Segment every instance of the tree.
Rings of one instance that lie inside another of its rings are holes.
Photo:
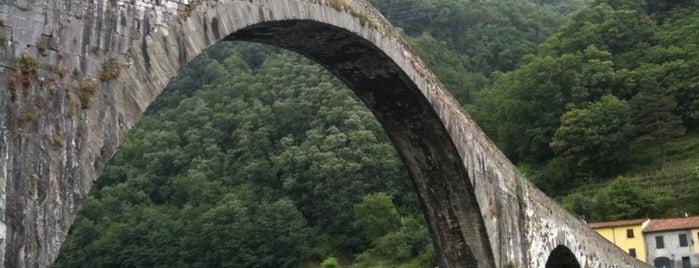
[[[192,221],[185,233],[185,237],[180,239],[183,249],[182,258],[192,266],[203,267],[297,267],[299,263],[305,259],[305,255],[309,242],[306,238],[309,231],[302,216],[288,200],[281,200],[271,203],[254,204],[257,200],[241,200],[229,193],[220,203]]]
[[[377,254],[385,258],[389,258],[396,262],[407,261],[423,253],[427,245],[430,244],[429,234],[426,228],[415,219],[411,217],[405,217],[402,221],[400,228],[381,237],[376,240],[371,250],[370,250],[373,254]]]
[[[571,101],[571,89],[575,88],[577,75],[582,65],[583,56],[579,54],[566,54],[559,57],[536,57],[516,71],[500,75],[493,87],[483,90],[476,103],[479,108],[475,114],[485,116],[476,118],[480,124],[485,123],[484,130],[493,132],[487,134],[496,137],[497,144],[508,156],[516,162],[542,163],[555,155],[548,145],[560,122],[560,116],[566,111],[566,107]]]
[[[363,232],[366,238],[370,241],[374,241],[383,236],[398,229],[401,225],[401,219],[399,214],[392,201],[391,197],[383,193],[375,193],[363,197],[361,203],[355,205],[353,211],[356,219],[354,225],[359,227]]]
[[[665,12],[675,7],[681,5],[685,5],[693,2],[690,0],[647,0],[647,5],[646,9],[648,13],[655,14]]]
[[[586,195],[578,193],[568,196],[563,199],[563,206],[572,213],[588,221],[608,221],[661,216],[664,211],[661,209],[662,203],[657,196],[640,186],[639,181],[624,177],[618,177],[614,181],[602,188],[597,190],[590,194]]]
[[[566,196],[562,201],[562,206],[571,213],[578,216],[580,218],[586,220],[590,219],[590,220],[599,218],[598,213],[593,206],[593,200],[579,193],[576,193],[571,195]]]
[[[673,114],[673,111],[678,104],[672,97],[665,94],[654,79],[647,77],[640,80],[641,88],[639,93],[635,95],[631,101],[636,127],[640,135],[636,142],[641,144],[650,143],[657,145],[660,151],[661,166],[665,166],[667,151],[666,144],[670,139],[684,135],[685,130],[679,117]]]
[[[595,196],[595,209],[599,211],[604,211],[598,219],[592,218],[588,220],[599,221],[608,221],[648,217],[653,217],[660,213],[657,204],[657,197],[643,189],[638,182],[632,179],[623,177],[619,177],[609,185],[600,191]]]
[[[607,94],[597,102],[593,103],[584,109],[572,109],[561,116],[561,123],[550,144],[551,148],[559,155],[571,161],[579,169],[577,173],[584,173],[597,176],[608,176],[621,171],[620,167],[627,158],[628,146],[633,136],[633,127],[631,123],[630,107],[627,103]]]
[[[340,267],[339,262],[336,257],[327,257],[321,264],[321,268],[338,268]]]
[[[693,211],[689,211],[694,215],[695,215],[699,214],[699,168],[695,168],[693,172],[691,174],[689,178],[692,185],[694,186],[693,195],[690,200],[693,205],[691,209],[693,209]]]

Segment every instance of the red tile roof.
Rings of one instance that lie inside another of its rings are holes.
[[[640,225],[649,219],[632,219],[630,220],[623,220],[617,221],[601,222],[589,223],[587,224],[590,228],[595,229],[597,228],[614,227],[628,226],[635,225]]]
[[[651,219],[650,223],[647,226],[643,231],[644,233],[653,232],[666,231],[688,229],[692,229],[699,228],[699,216],[695,216],[691,217],[678,218],[660,219]]]

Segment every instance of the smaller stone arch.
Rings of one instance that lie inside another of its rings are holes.
[[[657,257],[653,262],[654,267],[663,268],[668,268],[672,267],[671,261],[669,258],[665,257]]]
[[[563,245],[558,245],[550,254],[545,266],[547,268],[579,268],[581,267],[579,262],[575,256],[569,248]]]

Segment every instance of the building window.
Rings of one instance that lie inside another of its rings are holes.
[[[687,235],[685,234],[679,234],[679,241],[680,247],[687,247],[688,245]]]
[[[626,231],[627,235],[626,233],[627,238],[634,238],[634,234],[633,229],[627,229]]]
[[[683,268],[691,268],[691,266],[690,257],[682,257],[682,262]]]
[[[662,236],[655,236],[656,246],[657,249],[661,249],[664,248],[664,241]]]
[[[638,256],[636,254],[636,249],[634,248],[630,248],[629,251],[629,255],[633,257],[634,257]]]

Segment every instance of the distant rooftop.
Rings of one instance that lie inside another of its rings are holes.
[[[588,223],[588,227],[593,228],[591,229],[610,227],[619,227],[623,226],[640,225],[647,221],[649,219],[633,219],[629,220],[611,221],[606,222],[602,222]]]
[[[699,216],[695,216],[691,217],[676,218],[662,219],[652,219],[643,232],[647,233],[651,232],[670,231],[674,230],[691,229],[699,228]]]

